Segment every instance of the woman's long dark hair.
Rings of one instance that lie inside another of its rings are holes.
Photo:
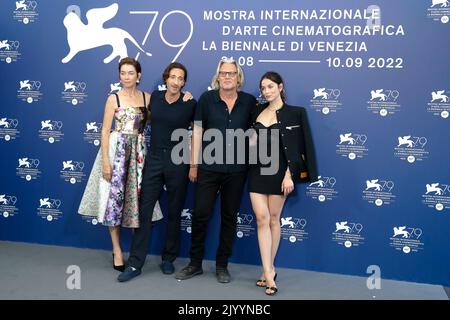
[[[268,71],[262,76],[260,80],[259,85],[260,91],[261,89],[261,85],[263,80],[266,79],[270,80],[274,82],[279,85],[282,84],[283,84],[283,88],[280,93],[281,98],[284,104],[286,100],[286,95],[284,89],[284,83],[282,78],[280,74],[276,72],[272,71]]]

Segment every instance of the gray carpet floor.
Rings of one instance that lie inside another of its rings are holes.
[[[159,268],[160,256],[148,256],[146,264],[141,275],[126,283],[119,283],[116,279],[119,273],[111,268],[112,259],[109,251],[73,248],[14,242],[0,241],[0,299],[132,299],[171,300],[271,300],[278,299],[285,300],[338,299],[387,300],[394,299],[407,300],[411,299],[440,300],[448,300],[449,289],[438,285],[431,285],[381,279],[381,289],[369,290],[366,285],[366,278],[300,270],[279,268],[277,283],[280,292],[275,296],[271,297],[264,294],[264,289],[255,286],[255,281],[260,273],[260,268],[252,265],[230,264],[229,269],[232,276],[232,282],[228,284],[219,284],[214,277],[215,265],[213,261],[204,261],[204,274],[188,280],[178,281],[171,275],[163,275]],[[76,266],[75,269],[80,271],[79,284],[81,288],[69,289],[67,285],[74,284],[74,275],[68,266]],[[176,259],[175,266],[177,271],[187,264],[187,259]]]

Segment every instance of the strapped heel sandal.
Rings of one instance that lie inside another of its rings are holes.
[[[266,285],[266,289],[265,294],[268,295],[273,296],[278,292],[278,288],[274,286],[271,287],[267,286]],[[269,290],[271,291],[268,291]]]
[[[255,285],[259,287],[264,287],[262,288],[266,287],[266,280],[264,279],[258,279],[255,284]],[[275,273],[274,280],[275,282],[277,278],[277,273]]]
[[[266,280],[264,279],[258,279],[255,284],[256,286],[261,287],[266,287]]]

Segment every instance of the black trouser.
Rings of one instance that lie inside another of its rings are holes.
[[[225,173],[215,172],[199,169],[197,185],[195,195],[194,209],[192,217],[192,228],[190,256],[191,261],[190,265],[201,267],[204,256],[205,240],[208,223],[211,217],[217,193],[220,189],[221,201],[221,218],[220,241],[216,256],[216,267],[227,267],[229,256],[231,256],[236,232],[237,218],[246,176],[246,172],[230,173]]]
[[[162,256],[162,260],[174,261],[179,254],[180,242],[180,227],[181,213],[184,203],[187,189],[189,165],[174,165],[171,160],[170,153],[170,149],[157,149],[151,151],[146,159],[141,189],[139,217],[140,227],[135,230],[132,241],[128,263],[129,265],[140,269],[144,264],[148,249],[151,235],[153,211],[156,203],[159,198],[164,185],[166,185],[168,200],[168,217],[166,243]]]

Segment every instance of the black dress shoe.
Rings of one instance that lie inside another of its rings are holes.
[[[184,280],[192,278],[193,276],[202,274],[203,272],[202,268],[200,267],[189,265],[188,265],[178,272],[175,276],[176,279],[180,280]]]
[[[141,270],[139,269],[134,268],[130,266],[128,266],[117,278],[119,282],[125,282],[130,280],[141,274]]]
[[[125,265],[115,265],[114,262],[114,256],[115,256],[113,252],[112,256],[113,262],[112,261],[113,265],[113,268],[118,271],[123,272],[124,272],[125,268]]]
[[[169,261],[165,260],[160,264],[160,268],[164,275],[165,274],[173,274],[175,270],[173,263]]]
[[[216,277],[218,282],[221,283],[228,283],[231,281],[231,277],[229,272],[228,272],[227,268],[216,268]]]

